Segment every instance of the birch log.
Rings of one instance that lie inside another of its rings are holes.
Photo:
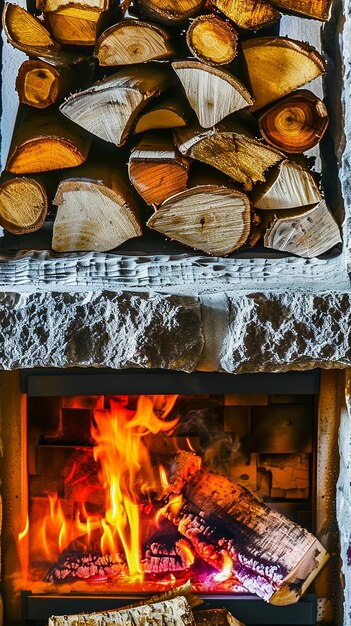
[[[193,60],[183,61],[173,62],[172,66],[180,80],[190,105],[194,110],[202,127],[207,128],[214,126],[224,118],[231,114],[252,104],[253,102],[249,93],[240,81],[227,70],[217,68],[199,61]]]
[[[67,616],[52,616],[49,620],[48,626],[129,626],[133,623],[133,626],[174,626],[194,626],[194,621],[192,612],[188,603],[184,597],[181,596],[170,600],[154,604],[117,611],[108,611],[101,613],[82,614]]]
[[[160,65],[147,64],[124,69],[109,77],[96,83],[90,88],[72,95],[61,105],[60,109],[63,114],[77,124],[98,137],[119,146],[124,144],[135,119],[149,101],[170,86],[172,80],[166,68]]]

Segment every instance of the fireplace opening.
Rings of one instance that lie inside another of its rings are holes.
[[[321,480],[318,373],[256,376],[194,375],[179,374],[177,382],[166,372],[146,374],[135,372],[116,375],[110,372],[83,374],[80,370],[67,374],[32,372],[23,374],[21,518],[15,542],[19,562],[11,577],[16,594],[21,593],[23,621],[42,623],[52,614],[73,612],[118,607],[130,599],[164,592],[186,583],[211,606],[229,606],[235,616],[248,624],[260,623],[315,624],[323,603],[335,601],[337,582],[326,597],[319,597],[318,582],[311,581],[327,559],[321,544],[316,545],[320,534],[318,515],[324,485]],[[305,553],[320,561],[312,576]],[[289,577],[302,558],[308,571]],[[336,556],[336,548],[325,568],[331,570]],[[283,587],[290,595],[279,601]],[[266,552],[260,552],[262,542],[268,545]]]

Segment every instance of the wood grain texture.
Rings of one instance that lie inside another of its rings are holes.
[[[249,93],[240,81],[227,70],[217,68],[199,61],[193,61],[183,61],[173,62],[172,66],[180,80],[190,105],[194,110],[202,127],[208,128],[213,126],[232,113],[249,106],[253,102]]]
[[[0,225],[7,230],[15,234],[21,234],[35,231],[41,228],[46,218],[48,207],[48,202],[47,191],[44,182],[34,178],[14,177],[10,177],[3,175],[0,180]]]
[[[268,177],[267,183],[259,189],[256,188],[253,195],[253,203],[255,208],[271,210],[289,209],[317,204],[323,199],[311,172],[305,167],[292,161],[284,160],[278,166]]]
[[[239,0],[235,2],[231,0],[210,0],[213,5],[218,9],[227,17],[233,21],[238,27],[245,29],[258,29],[273,23],[279,19],[279,13],[271,4],[262,0]]]
[[[232,25],[227,21],[223,20],[216,16],[212,15],[201,15],[194,19],[191,23],[187,31],[186,38],[187,44],[194,57],[209,64],[218,65],[225,65],[231,63],[237,54],[238,34]]]
[[[332,0],[271,0],[272,4],[283,11],[291,11],[307,17],[309,17],[323,21],[326,21],[330,19],[331,13]]]
[[[138,0],[138,7],[142,17],[150,18],[153,21],[172,25],[181,24],[194,15],[200,10],[204,3],[204,0]]]
[[[52,13],[46,13],[46,20],[53,35],[56,41],[62,44],[84,46],[91,46],[95,45],[97,39],[103,28],[103,24],[105,19],[105,15],[99,11],[94,10],[66,8]]]
[[[155,24],[133,20],[125,20],[112,26],[103,32],[96,45],[94,54],[98,59],[101,66],[111,66],[128,65],[147,62],[153,60],[165,59],[172,55],[173,49],[169,41],[170,37],[166,30]]]
[[[246,40],[242,44],[251,90],[254,100],[251,110],[255,111],[302,86],[325,73],[326,69],[325,63],[321,55],[312,47],[302,42],[282,37],[264,37],[262,38]]]

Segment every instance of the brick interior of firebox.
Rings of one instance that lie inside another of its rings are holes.
[[[173,446],[174,455],[178,449],[193,450],[201,455],[205,463],[210,465],[214,471],[225,474],[254,492],[272,507],[307,529],[313,531],[313,497],[315,409],[313,396],[264,395],[215,395],[179,396],[170,416],[180,416],[179,424],[164,448],[164,437],[155,437],[150,447],[151,457],[159,462],[165,461]],[[49,495],[57,493],[66,518],[73,519],[84,495],[86,509],[92,514],[101,512],[104,504],[104,492],[99,482],[92,452],[91,425],[94,410],[108,408],[110,400],[108,396],[84,396],[80,397],[28,398],[28,411],[29,547],[30,575],[38,581],[52,565],[37,540],[43,519],[50,511]],[[124,405],[133,410],[136,406],[137,396],[117,397]]]

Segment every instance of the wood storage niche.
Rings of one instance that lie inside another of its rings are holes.
[[[3,27],[6,38],[6,55],[15,47],[27,56],[14,79],[20,104],[0,182],[0,223],[5,233],[0,239],[0,250],[43,249],[61,254],[83,251],[114,253],[181,253],[228,257],[336,257],[342,250],[341,224],[335,151],[330,149],[332,136],[329,120],[333,105],[324,85],[332,85],[321,36],[322,27],[332,34],[331,2],[311,3],[304,8],[301,3],[241,0],[235,10],[229,1],[138,2],[110,4],[108,0],[93,2],[38,0],[34,12],[7,2],[3,12]],[[124,204],[126,197],[131,228],[118,218],[110,219],[104,189],[114,190],[117,178]],[[42,207],[33,212],[26,189],[39,191],[39,175]],[[61,201],[66,189],[72,190],[69,211],[63,221]],[[308,232],[296,239],[291,230],[298,220]],[[81,208],[93,188],[96,194],[87,214]],[[13,102],[13,94],[5,95],[4,117]],[[225,212],[218,209],[218,197],[226,198]],[[319,227],[320,209],[323,205],[323,233]],[[282,224],[278,237],[271,236],[277,224]],[[103,242],[96,233],[94,222],[103,234]],[[200,204],[195,212],[192,199],[197,197]],[[238,218],[238,197],[244,210]],[[164,219],[172,206],[171,223]],[[205,230],[208,224],[216,225],[208,234]],[[87,237],[88,222],[92,230]]]

